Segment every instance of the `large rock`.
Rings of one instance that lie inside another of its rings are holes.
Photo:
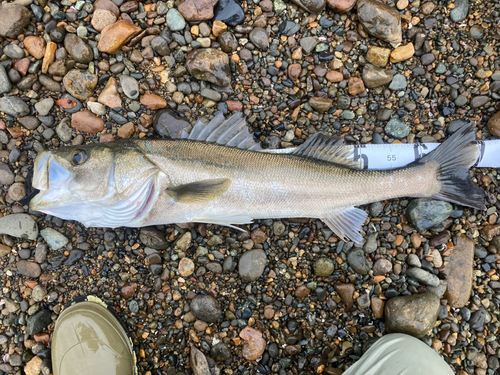
[[[449,217],[453,209],[452,205],[447,202],[428,199],[413,199],[407,207],[407,215],[410,222],[416,229],[425,229],[434,228],[438,226]]]
[[[403,333],[411,335],[418,338],[425,336],[434,326],[437,319],[440,306],[440,299],[434,294],[427,293],[421,294],[391,298],[385,305],[386,328],[389,333]]]
[[[138,34],[143,30],[131,22],[127,20],[121,20],[111,25],[107,26],[103,29],[101,33],[101,37],[99,41],[98,46],[99,51],[111,54],[117,53],[121,48],[124,45],[132,38]]]
[[[0,21],[0,35],[9,38],[15,38],[24,31],[25,27],[29,24],[30,18],[30,11],[25,7],[23,5],[4,2],[0,7],[0,12],[1,16]]]
[[[75,61],[80,63],[87,64],[91,62],[94,57],[93,53],[92,48],[76,35],[74,34],[68,33],[64,40],[64,45],[66,49],[70,55]]]
[[[361,24],[367,32],[376,37],[391,44],[395,48],[401,44],[402,40],[401,19],[400,15],[396,9],[392,7],[374,0],[359,0],[357,4],[358,17]]]
[[[214,17],[214,6],[217,4],[218,0],[184,0],[178,7],[178,11],[183,15],[184,19],[190,22],[195,21],[199,21],[211,19]]]
[[[98,82],[97,76],[87,71],[82,71],[77,69],[73,69],[67,73],[64,77],[63,82],[64,86],[69,93],[76,98],[82,100],[87,100],[94,92]]]
[[[249,282],[254,281],[261,277],[264,271],[265,267],[267,263],[267,256],[263,250],[251,250],[244,253],[241,257],[239,263],[239,273],[241,278],[245,281]]]
[[[458,308],[465,306],[468,302],[471,294],[473,279],[473,267],[475,246],[473,241],[464,236],[457,237],[457,244],[451,254],[449,262],[445,267],[444,272],[447,276],[448,283],[445,295],[451,307]]]
[[[371,64],[366,64],[363,70],[362,77],[364,83],[366,87],[370,88],[374,88],[390,84],[393,79],[393,75],[391,71],[376,66]]]
[[[207,81],[217,85],[224,86],[230,84],[231,80],[231,73],[229,65],[229,57],[223,52],[213,48],[203,48],[201,49],[197,49],[191,52],[186,58],[186,63],[188,71],[197,79]]]

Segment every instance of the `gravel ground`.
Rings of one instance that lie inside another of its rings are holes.
[[[114,307],[128,326],[135,345],[141,374],[191,374],[190,356],[206,356],[208,366],[225,374],[339,374],[357,360],[376,339],[389,332],[409,332],[437,350],[457,374],[499,375],[500,256],[499,177],[494,169],[471,169],[470,174],[487,194],[487,210],[479,211],[434,201],[400,199],[361,207],[369,213],[362,247],[338,239],[321,221],[304,219],[261,220],[245,227],[245,233],[214,225],[182,224],[139,229],[94,229],[29,210],[18,202],[29,193],[32,164],[40,150],[133,137],[175,137],[199,120],[208,121],[217,110],[227,115],[242,109],[253,133],[266,149],[297,146],[317,131],[343,136],[348,144],[441,142],[466,121],[475,124],[478,141],[500,137],[500,46],[500,3],[492,1],[388,1],[386,5],[370,0],[254,0],[195,0],[158,2],[111,0],[85,1],[19,0],[1,3],[0,36],[0,222],[1,344],[0,374],[51,374],[50,342],[54,324],[63,307],[76,296],[95,294]]]

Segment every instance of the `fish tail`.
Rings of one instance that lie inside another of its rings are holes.
[[[469,168],[476,162],[479,155],[479,149],[478,145],[473,143],[475,140],[475,132],[472,126],[466,125],[458,130],[445,142],[430,153],[416,162],[419,163],[433,163],[437,165],[437,171],[438,179],[441,183],[441,190],[430,198],[443,200],[478,209],[485,210],[485,194],[483,190],[475,185],[468,173]]]

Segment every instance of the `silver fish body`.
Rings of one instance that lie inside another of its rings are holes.
[[[478,149],[472,143],[474,136],[472,129],[461,129],[444,144],[417,162],[404,168],[386,171],[366,171],[358,169],[356,163],[337,140],[319,134],[312,137],[292,154],[275,154],[250,150],[255,144],[250,142],[240,122],[227,125],[230,120],[207,129],[197,124],[188,139],[168,140],[125,140],[104,144],[69,147],[41,154],[36,160],[33,186],[42,191],[31,202],[31,208],[70,220],[78,220],[87,226],[110,227],[128,226],[135,227],[173,223],[194,222],[212,223],[229,226],[249,223],[254,219],[304,217],[322,219],[338,236],[362,242],[361,230],[367,216],[364,211],[354,207],[377,201],[402,197],[432,197],[480,208],[484,207],[484,193],[467,177],[467,169],[476,161]],[[233,146],[240,141],[246,149]]]

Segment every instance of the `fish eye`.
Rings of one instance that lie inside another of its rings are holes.
[[[71,160],[74,165],[80,165],[84,163],[87,159],[87,155],[86,151],[82,150],[75,150],[72,155]]]

